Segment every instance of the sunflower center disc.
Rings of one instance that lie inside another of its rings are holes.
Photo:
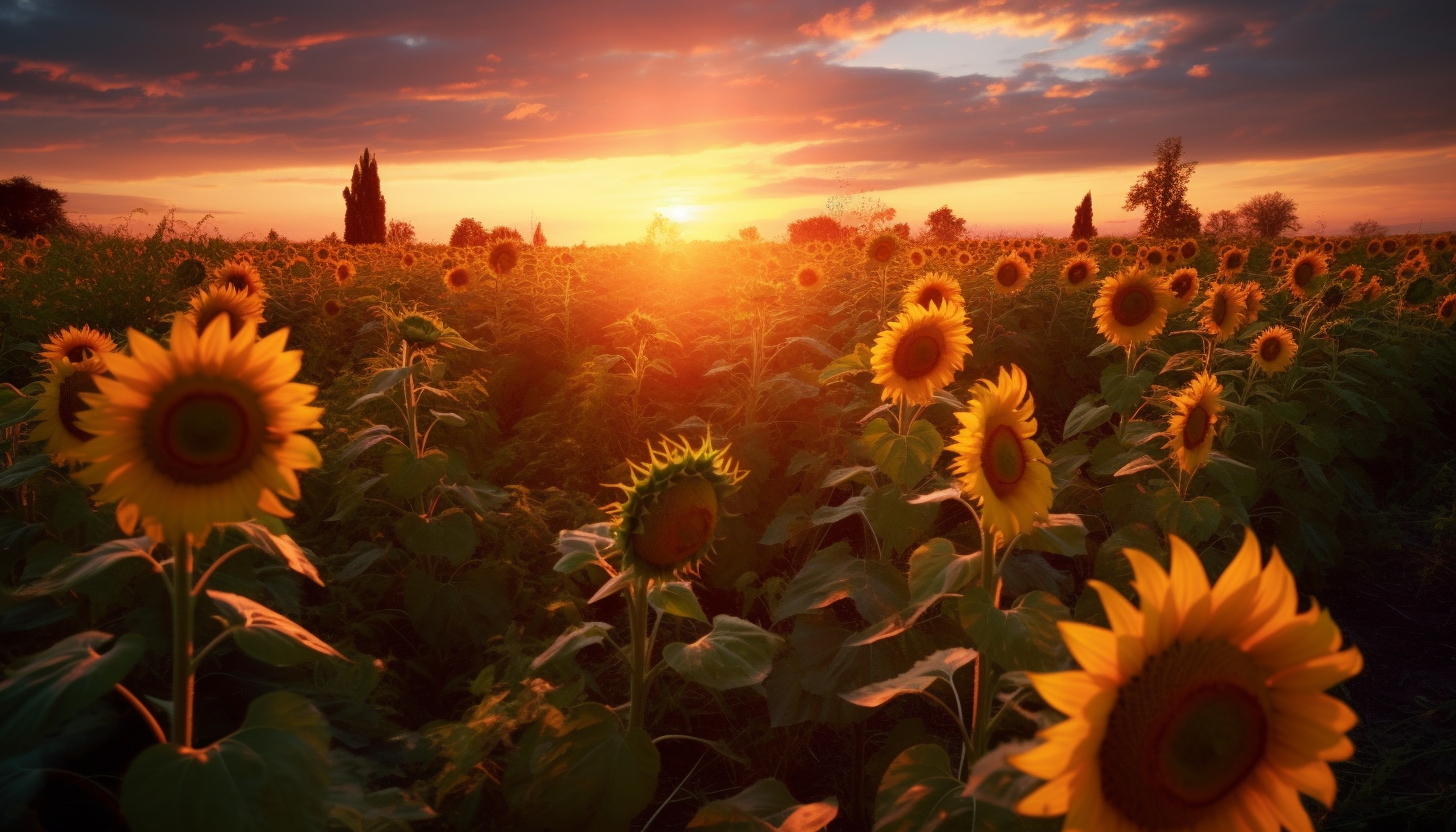
[[[1105,799],[1141,829],[1158,830],[1194,826],[1208,817],[1204,810],[1238,788],[1265,755],[1271,710],[1259,671],[1242,651],[1227,643],[1195,641],[1176,645],[1149,659],[1142,672],[1120,688],[1098,756]]]
[[[643,560],[657,567],[673,567],[699,553],[710,541],[716,524],[717,494],[712,484],[700,477],[693,477],[669,486],[649,510],[642,524],[642,529],[634,535],[634,547]]]
[[[813,286],[817,281],[817,274],[811,269],[803,269],[798,276],[798,281],[801,286]]]
[[[245,322],[242,316],[232,309],[220,308],[216,308],[199,313],[196,326],[199,332],[204,332],[214,319],[225,314],[229,323],[230,335],[234,338],[242,329]]]
[[[996,496],[1003,498],[1012,491],[1021,480],[1026,468],[1026,461],[1019,437],[1009,425],[998,425],[983,441],[981,464],[983,475]]]
[[[1069,268],[1067,276],[1068,283],[1072,285],[1077,285],[1084,281],[1088,275],[1088,269],[1084,263],[1076,263]]]
[[[1215,326],[1222,326],[1228,310],[1228,303],[1226,295],[1221,292],[1214,296],[1212,306],[1210,312],[1210,319]]]
[[[1273,362],[1278,359],[1283,351],[1283,345],[1279,338],[1271,336],[1264,340],[1259,349],[1260,357],[1266,362]]]
[[[97,393],[98,388],[92,375],[86,372],[77,372],[63,379],[60,385],[58,399],[58,418],[63,429],[74,438],[83,442],[92,439],[93,435],[79,428],[78,423],[78,415],[88,408],[79,396],[83,393]]]
[[[996,280],[1003,286],[1010,287],[1016,284],[1020,277],[1020,272],[1015,263],[1007,263],[998,269],[996,275]]]
[[[936,368],[944,351],[944,340],[938,330],[913,333],[902,339],[896,349],[892,359],[892,367],[897,374],[910,381],[926,375]]]
[[[1151,315],[1153,308],[1153,300],[1147,289],[1141,286],[1131,286],[1119,290],[1113,299],[1112,306],[1114,317],[1119,324],[1129,327],[1139,325]]]
[[[1304,262],[1295,267],[1294,278],[1295,284],[1302,288],[1306,286],[1311,281],[1314,276],[1314,266],[1310,263]]]
[[[1450,318],[1456,315],[1456,298],[1445,301],[1440,308],[1439,316],[1443,318]]]
[[[1184,446],[1189,448],[1196,447],[1202,443],[1208,434],[1211,421],[1211,416],[1207,408],[1201,404],[1196,405],[1188,412],[1183,433]]]
[[[1162,252],[1154,251],[1148,253],[1147,258],[1148,263],[1155,266],[1161,264],[1163,260],[1163,256]]]
[[[79,364],[93,357],[94,353],[90,348],[85,345],[78,344],[65,352],[65,356],[68,361],[73,364]]]
[[[266,431],[265,418],[255,394],[239,386],[211,380],[194,380],[174,384],[172,388],[161,391],[143,416],[143,443],[147,456],[157,470],[174,481],[191,485],[207,485],[228,480],[252,466],[263,444]]]
[[[917,300],[917,305],[928,308],[933,304],[938,303],[945,303],[947,299],[942,291],[937,287],[928,287],[922,291]]]

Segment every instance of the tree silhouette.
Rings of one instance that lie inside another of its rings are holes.
[[[547,245],[547,240],[543,232],[541,224],[539,221],[536,225],[532,241],[532,245],[536,247],[543,247]]]
[[[1097,236],[1098,232],[1093,222],[1093,211],[1091,194],[1089,190],[1075,211],[1073,227],[1070,235],[1072,239],[1088,239]]]
[[[1296,231],[1302,226],[1296,214],[1298,204],[1278,191],[1254,197],[1238,206],[1235,212],[1246,230],[1250,233],[1267,238],[1280,236],[1285,230]]]
[[[1169,238],[1199,233],[1201,214],[1186,203],[1187,184],[1198,162],[1182,162],[1183,147],[1181,137],[1169,137],[1160,142],[1155,151],[1155,167],[1142,173],[1139,179],[1129,190],[1124,207],[1128,212],[1141,206],[1145,213],[1140,225],[1140,233],[1154,237]]]
[[[821,242],[839,242],[849,238],[851,229],[844,226],[828,215],[819,215],[788,223],[789,241],[794,244],[802,244],[814,241]]]
[[[59,191],[43,187],[26,176],[18,176],[0,182],[0,234],[16,237],[28,237],[40,234],[69,230],[71,226],[63,209],[65,198]]]
[[[498,225],[490,230],[488,234],[488,242],[493,243],[506,239],[515,241],[517,243],[524,243],[524,237],[514,228],[502,225]]]
[[[343,194],[346,205],[344,242],[350,244],[383,244],[386,240],[385,200],[382,195],[376,160],[366,147],[354,168],[350,186],[344,189]]]
[[[928,214],[925,226],[925,237],[928,242],[943,243],[953,242],[964,236],[966,220],[955,215],[948,205],[944,205]]]
[[[490,238],[483,225],[473,218],[462,218],[454,228],[449,239],[449,246],[457,248],[486,245]]]

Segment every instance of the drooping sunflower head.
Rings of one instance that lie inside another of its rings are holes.
[[[1197,255],[1199,250],[1199,245],[1197,241],[1193,239],[1188,239],[1180,244],[1178,252],[1181,259],[1186,260],[1191,259]]]
[[[450,292],[459,292],[468,288],[472,282],[472,276],[467,268],[461,266],[457,266],[445,271],[442,277],[442,282]]]
[[[1172,412],[1169,423],[1167,448],[1171,450],[1180,468],[1187,473],[1197,471],[1206,460],[1218,429],[1220,415],[1223,409],[1220,399],[1222,387],[1212,374],[1205,372],[1199,374],[1171,400]]]
[[[919,278],[906,288],[902,298],[902,310],[908,310],[911,306],[928,307],[934,304],[943,304],[964,307],[964,299],[959,282],[946,273],[940,272],[930,272]]]
[[[76,452],[89,464],[75,475],[79,481],[102,486],[94,498],[101,502],[117,501],[117,522],[129,534],[139,523],[154,540],[179,540],[184,533],[201,542],[213,524],[240,521],[265,515],[291,517],[279,498],[298,499],[300,489],[294,471],[321,465],[318,448],[298,431],[319,427],[320,408],[311,405],[317,388],[292,382],[302,360],[299,351],[286,351],[286,328],[259,340],[251,324],[232,337],[227,322],[219,316],[200,334],[183,320],[175,320],[167,348],[134,329],[128,335],[133,355],[106,354],[105,361],[114,378],[97,377],[98,393],[80,395],[87,408],[78,417],[78,428],[94,436]]]
[[[1230,246],[1223,249],[1220,255],[1220,265],[1218,273],[1220,277],[1227,277],[1241,272],[1248,263],[1248,250]]]
[[[221,317],[229,320],[229,335],[235,337],[249,324],[256,326],[263,321],[263,303],[260,296],[247,294],[229,285],[219,284],[198,291],[190,300],[190,308],[183,316],[198,333],[204,332],[215,319]]]
[[[1250,281],[1242,285],[1245,306],[1240,325],[1248,324],[1258,320],[1262,309],[1262,302],[1265,296],[1262,286],[1256,281]]]
[[[1199,277],[1196,269],[1188,266],[1175,271],[1166,279],[1165,284],[1171,297],[1170,306],[1170,312],[1178,312],[1188,307],[1197,294],[1200,287]]]
[[[1359,283],[1363,276],[1364,271],[1361,265],[1352,264],[1345,267],[1338,275],[1338,281],[1353,284]]]
[[[399,338],[415,349],[430,348],[446,343],[452,337],[458,338],[458,333],[431,313],[415,308],[387,314],[386,319],[389,326],[393,328]]]
[[[867,259],[878,264],[887,264],[894,256],[900,247],[900,239],[897,235],[890,233],[882,233],[869,242],[865,250]]]
[[[77,464],[80,460],[75,451],[93,436],[80,428],[78,417],[88,407],[80,395],[98,392],[95,379],[100,373],[101,359],[79,364],[54,360],[44,378],[42,390],[36,400],[36,423],[30,434],[31,441],[45,441],[44,449],[58,464]]]
[[[996,381],[983,379],[976,384],[967,410],[955,414],[961,425],[948,450],[956,455],[952,467],[962,491],[975,498],[981,509],[982,520],[1006,541],[1031,528],[1037,518],[1046,518],[1054,495],[1049,461],[1033,439],[1037,429],[1033,399],[1029,393],[1026,376],[1017,365],[1000,368]]]
[[[347,260],[334,263],[332,268],[334,279],[338,284],[343,285],[351,281],[356,276],[357,271],[354,265]]]
[[[1166,287],[1147,270],[1133,267],[1121,270],[1103,281],[1093,307],[1098,330],[1110,342],[1126,348],[1147,341],[1162,332],[1166,324],[1171,297]]]
[[[812,264],[804,264],[795,272],[794,282],[797,287],[806,290],[816,289],[823,284],[824,278],[822,270]]]
[[[1300,254],[1290,265],[1286,277],[1286,281],[1292,295],[1301,300],[1306,299],[1318,289],[1320,281],[1316,280],[1328,272],[1327,259],[1323,253],[1317,250],[1311,250]]]
[[[44,363],[61,362],[89,367],[93,372],[100,371],[103,367],[98,356],[115,351],[115,344],[112,338],[105,333],[93,329],[87,324],[79,328],[67,327],[51,335],[36,357]]]
[[[633,482],[616,486],[624,491],[624,498],[607,509],[618,517],[614,537],[623,555],[623,565],[651,578],[670,579],[690,573],[711,554],[716,526],[724,512],[723,501],[734,492],[745,474],[726,455],[727,448],[715,449],[707,438],[695,449],[685,440],[676,443],[664,437],[659,449],[649,445],[649,460],[645,463],[629,462]]]
[[[1100,271],[1096,260],[1089,256],[1079,255],[1068,260],[1064,265],[1059,276],[1060,284],[1065,292],[1078,292],[1095,285],[1095,279]]]
[[[1030,675],[1033,686],[1047,703],[1070,718],[1041,731],[1042,745],[1009,758],[1014,767],[1048,782],[1018,803],[1019,813],[1047,817],[1066,814],[1066,830],[1264,830],[1313,828],[1298,796],[1302,792],[1330,806],[1337,787],[1328,762],[1348,759],[1354,750],[1345,733],[1357,722],[1354,712],[1322,691],[1359,673],[1364,663],[1358,648],[1340,649],[1342,638],[1329,613],[1316,603],[1302,613],[1293,577],[1276,549],[1265,566],[1257,539],[1247,531],[1243,547],[1211,588],[1200,558],[1179,538],[1170,535],[1171,571],[1143,552],[1127,549],[1141,608],[1101,581],[1089,581],[1108,613],[1111,629],[1075,622],[1061,622],[1058,629],[1081,670]]]
[[[520,253],[520,246],[513,239],[503,239],[496,242],[490,249],[487,260],[492,271],[497,275],[503,276],[508,274],[514,269],[518,262]]]
[[[882,386],[882,398],[898,403],[903,400],[916,405],[932,402],[935,391],[950,383],[970,352],[970,332],[963,307],[947,304],[937,304],[929,307],[911,306],[891,321],[876,339],[871,358],[874,382]]]
[[[1215,341],[1220,343],[1227,340],[1237,333],[1244,321],[1247,314],[1246,292],[1244,287],[1229,283],[1215,283],[1207,289],[1206,301],[1197,309],[1201,314],[1201,322],[1205,330],[1214,337]]]
[[[1112,258],[1122,258],[1126,253],[1126,247],[1121,243],[1114,242],[1109,247],[1108,252],[1108,256]]]
[[[1298,347],[1292,333],[1283,325],[1273,325],[1263,330],[1253,341],[1249,350],[1253,364],[1267,375],[1272,375],[1288,369],[1293,363]]]
[[[213,272],[213,285],[226,285],[249,295],[257,295],[265,299],[267,296],[261,276],[251,263],[238,257],[225,262]]]
[[[1450,326],[1456,322],[1456,293],[1446,295],[1438,304],[1436,314],[1438,320],[1445,325]]]
[[[990,273],[994,289],[1001,294],[1013,294],[1025,287],[1030,279],[1031,269],[1026,260],[1012,253],[1001,256],[995,261],[991,268]]]

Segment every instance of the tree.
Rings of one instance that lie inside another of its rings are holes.
[[[462,218],[453,229],[449,241],[449,246],[457,248],[486,245],[489,240],[489,236],[482,224],[472,218]]]
[[[365,148],[359,162],[354,167],[350,186],[344,189],[343,194],[346,205],[344,241],[349,244],[383,244],[386,240],[385,202],[381,190],[376,158]]]
[[[543,232],[541,223],[537,222],[532,240],[532,245],[535,247],[545,247],[547,244],[547,240]]]
[[[1219,210],[1210,214],[1204,228],[1205,233],[1219,239],[1237,236],[1242,230],[1242,224],[1237,214],[1229,210]]]
[[[839,242],[848,239],[852,230],[828,215],[818,215],[788,223],[789,243],[802,244],[810,242]]]
[[[655,246],[674,246],[682,242],[682,238],[680,226],[669,218],[660,213],[654,213],[653,218],[647,228],[644,239],[647,244]]]
[[[71,226],[63,208],[66,199],[59,191],[43,187],[26,176],[18,176],[0,182],[0,234],[16,237],[31,237],[35,235],[69,230]]]
[[[1160,142],[1155,151],[1155,167],[1141,174],[1139,179],[1128,192],[1124,210],[1143,209],[1144,215],[1140,225],[1140,233],[1148,236],[1168,238],[1197,234],[1201,215],[1186,202],[1187,185],[1198,162],[1182,162],[1183,147],[1181,137],[1169,137]]]
[[[1388,227],[1373,219],[1366,219],[1352,223],[1349,229],[1349,235],[1356,237],[1379,237],[1388,234]]]
[[[751,226],[739,229],[738,234],[740,240],[747,242],[758,242],[761,238],[760,234],[756,226]]]
[[[1278,237],[1286,231],[1298,231],[1301,225],[1296,213],[1297,207],[1296,202],[1277,191],[1254,197],[1238,206],[1235,212],[1239,217],[1243,226],[1249,233],[1265,238]]]
[[[416,241],[417,233],[412,223],[401,220],[388,221],[385,241],[388,245],[397,246],[409,245]]]
[[[524,238],[516,229],[502,225],[498,225],[490,230],[488,234],[488,242],[492,244],[501,240],[512,240],[518,243],[524,243]]]
[[[904,240],[910,240],[911,236],[911,230],[908,223],[902,222],[893,224],[889,228],[889,233],[893,234]]]
[[[944,205],[939,209],[930,212],[926,219],[924,234],[927,242],[938,243],[950,243],[960,239],[965,236],[965,230],[966,220],[955,215],[948,205]]]
[[[1072,239],[1089,239],[1097,236],[1098,232],[1093,222],[1093,212],[1091,195],[1089,190],[1075,211],[1073,227],[1070,235]]]

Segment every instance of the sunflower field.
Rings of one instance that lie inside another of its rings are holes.
[[[923,244],[873,232],[842,243],[698,242],[590,247],[389,247],[225,240],[160,232],[151,238],[87,235],[0,242],[0,829],[40,830],[647,830],[1456,830],[1456,647],[1449,596],[1456,590],[1456,286],[1449,235],[1261,240],[1005,239]]]

